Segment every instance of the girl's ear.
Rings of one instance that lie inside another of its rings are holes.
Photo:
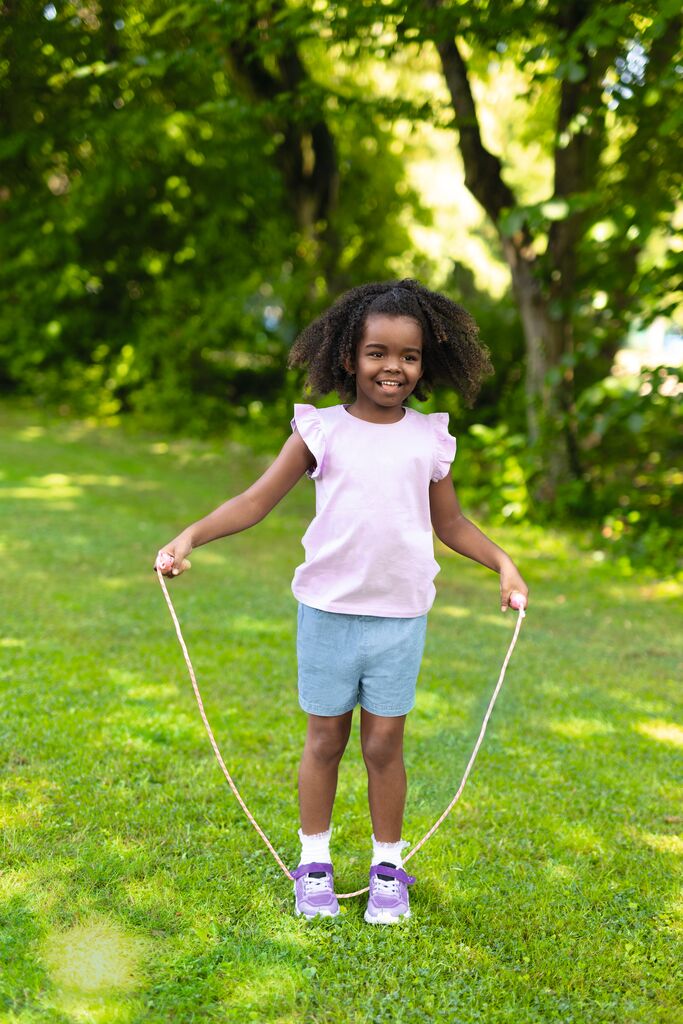
[[[347,372],[353,375],[355,371],[352,361],[348,356],[343,359],[343,365]]]

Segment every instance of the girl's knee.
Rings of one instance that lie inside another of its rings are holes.
[[[362,751],[367,770],[381,771],[403,764],[403,735],[394,731],[376,732],[362,738]]]
[[[350,720],[347,721],[347,716],[331,719],[326,719],[315,716],[309,717],[309,723],[305,747],[306,752],[318,762],[329,765],[340,761],[346,748],[350,732]]]

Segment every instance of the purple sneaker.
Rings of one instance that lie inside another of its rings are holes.
[[[301,864],[293,871],[295,899],[295,908],[297,915],[310,919],[320,916],[328,916],[333,917],[339,915],[339,907],[337,899],[334,893],[333,878],[333,867],[331,863],[317,863]]]
[[[415,883],[416,879],[388,862],[383,862],[370,868],[369,897],[364,917],[365,921],[372,924],[393,924],[410,917],[409,899],[407,886]]]

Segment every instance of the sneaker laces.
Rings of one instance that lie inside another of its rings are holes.
[[[330,891],[330,886],[329,877],[325,872],[321,877],[317,877],[318,873],[314,874],[309,873],[303,876],[304,884],[304,890],[306,895],[310,895],[318,893]]]
[[[382,879],[377,876],[374,876],[375,887],[379,895],[396,896],[400,896],[399,887],[399,882],[397,879],[393,878]]]

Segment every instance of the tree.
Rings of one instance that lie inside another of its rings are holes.
[[[582,472],[575,422],[576,385],[593,383],[595,365],[605,372],[630,320],[670,310],[676,286],[673,247],[652,274],[648,248],[653,239],[671,234],[670,222],[680,195],[681,161],[672,142],[681,126],[680,67],[676,63],[681,27],[680,5],[674,2],[605,4],[590,0],[540,0],[514,5],[495,0],[459,4],[440,0],[336,6],[336,36],[350,48],[374,46],[382,26],[380,58],[387,60],[402,47],[436,48],[452,107],[451,125],[456,133],[467,185],[495,226],[508,267],[526,339],[526,391],[528,436],[543,460],[536,497],[552,502],[560,486]],[[528,118],[543,125],[542,142],[553,164],[545,199],[526,206],[512,182],[521,176],[504,151],[496,153],[484,142],[479,107],[473,91],[504,63],[513,63],[523,84]]]
[[[292,336],[325,295],[325,278],[345,287],[386,272],[386,260],[408,248],[403,213],[418,202],[412,191],[393,188],[403,174],[402,162],[380,142],[377,155],[356,143],[382,134],[362,105],[336,110],[326,89],[317,85],[298,53],[313,27],[278,1],[255,4],[198,0],[169,6],[157,0],[105,5],[63,1],[46,5],[5,4],[0,13],[0,94],[5,130],[0,146],[0,305],[0,390],[38,394],[84,412],[112,415],[132,409],[169,428],[197,432],[217,430],[267,408],[282,419],[287,387],[286,354]]]

